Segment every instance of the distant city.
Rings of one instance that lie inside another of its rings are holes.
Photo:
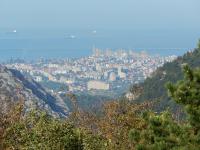
[[[33,62],[28,62],[21,60],[11,60],[7,63],[7,67],[16,69],[20,71],[27,76],[31,76],[38,82],[48,87],[49,90],[54,93],[78,92],[101,91],[119,91],[125,87],[121,86],[126,86],[132,84],[136,84],[142,82],[147,78],[151,76],[154,71],[165,63],[173,61],[177,56],[173,55],[169,56],[153,56],[148,54],[144,51],[139,52],[135,52],[131,50],[127,51],[122,49],[114,51],[110,49],[102,50],[94,47],[93,52],[91,56],[74,59],[51,59],[47,60],[43,59]],[[55,91],[54,84],[65,88],[59,88]]]

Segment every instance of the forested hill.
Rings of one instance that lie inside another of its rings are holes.
[[[200,43],[199,41],[198,47],[194,51],[188,52],[182,56],[177,58],[174,62],[167,63],[162,67],[158,68],[156,72],[152,75],[152,77],[146,79],[145,82],[140,84],[141,88],[143,89],[141,95],[136,99],[134,99],[138,102],[151,101],[155,100],[159,100],[159,103],[157,108],[158,112],[160,110],[166,109],[167,107],[172,108],[176,108],[174,103],[168,96],[165,86],[166,83],[169,82],[175,83],[179,80],[183,79],[182,68],[183,64],[188,64],[191,68],[200,67]],[[133,92],[135,87],[134,86],[131,89]]]

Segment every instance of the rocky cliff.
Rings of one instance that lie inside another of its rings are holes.
[[[67,106],[60,97],[54,96],[53,96],[46,91],[43,87],[32,79],[30,78],[25,77],[18,71],[13,69],[9,69],[1,65],[0,66],[0,112],[2,113],[6,113],[12,106],[21,101],[24,104],[25,112],[35,108],[46,111],[51,115],[55,116],[56,117],[64,117],[68,115],[68,108]]]

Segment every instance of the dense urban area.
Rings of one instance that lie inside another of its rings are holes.
[[[135,52],[131,50],[112,50],[108,49],[106,50],[102,50],[97,48],[93,48],[93,52],[91,56],[74,59],[64,59],[60,60],[52,59],[47,60],[41,59],[37,61],[33,62],[26,62],[22,60],[13,60],[12,58],[6,66],[9,68],[13,68],[20,71],[24,74],[32,77],[38,82],[45,86],[53,93],[73,92],[74,93],[78,92],[101,91],[103,92],[108,91],[115,91],[115,93],[121,94],[119,91],[128,87],[128,85],[135,84],[139,83],[143,81],[153,73],[157,68],[162,66],[164,63],[173,61],[176,57],[175,55],[171,56],[152,56],[148,54],[144,51],[140,52]]]

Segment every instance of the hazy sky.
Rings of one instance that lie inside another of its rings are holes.
[[[82,29],[87,28],[118,29],[177,29],[200,30],[200,0],[0,0],[0,28],[45,28],[49,29],[56,28],[78,28]]]

